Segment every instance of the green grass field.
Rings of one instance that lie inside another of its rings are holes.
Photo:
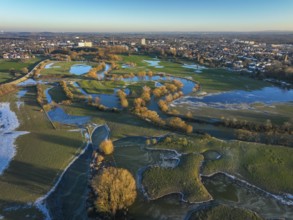
[[[17,153],[8,168],[0,178],[0,214],[4,216],[15,215],[10,219],[23,219],[25,215],[32,212],[37,215],[40,214],[33,208],[28,208],[11,213],[6,209],[18,205],[24,205],[27,203],[32,203],[38,198],[48,192],[56,180],[58,176],[69,163],[80,151],[84,146],[80,132],[70,132],[64,129],[54,130],[44,113],[40,111],[40,107],[36,102],[36,89],[30,88],[28,92],[23,98],[25,104],[18,109],[14,103],[15,99],[15,95],[11,94],[0,100],[1,102],[10,101],[12,110],[16,113],[21,124],[18,130],[31,132],[16,139]],[[39,217],[34,218],[39,220]]]
[[[293,185],[292,187],[293,177],[292,173],[293,167],[293,160],[292,162],[293,153],[292,149],[288,147],[277,146],[237,141],[224,141],[209,137],[199,136],[200,137],[188,138],[189,141],[187,145],[167,143],[163,142],[153,147],[160,149],[174,149],[181,153],[189,153],[193,152],[198,153],[202,153],[208,150],[215,150],[223,156],[218,160],[208,160],[203,167],[202,172],[205,175],[210,175],[217,172],[226,172],[239,178],[247,181],[252,184],[262,188],[270,192],[279,194],[282,193],[293,193]],[[178,138],[173,139],[177,140]]]
[[[199,173],[200,165],[204,159],[202,155],[198,154],[189,154],[181,157],[180,164],[176,167],[172,169],[169,168],[153,167],[143,173],[142,183],[150,198],[152,199],[156,199],[169,194],[182,192],[186,201],[191,202],[201,202],[210,200],[212,198],[200,180]]]
[[[6,60],[0,59],[0,83],[3,83],[8,82],[15,78],[14,76],[13,76],[9,73],[10,69],[14,68],[16,71],[20,71],[22,68],[26,67],[30,70],[39,62],[41,61],[41,58],[33,58],[35,59],[24,60],[26,61],[10,60]]]
[[[87,93],[92,94],[100,93],[105,94],[113,94],[115,88],[124,88],[122,87],[126,84],[122,81],[105,81],[87,80],[82,80],[78,81],[79,86],[84,89]]]
[[[5,72],[0,72],[0,84],[3,83],[7,82],[8,81],[13,79],[15,77],[13,76],[9,73]]]

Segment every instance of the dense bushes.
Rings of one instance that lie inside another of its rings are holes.
[[[118,90],[117,95],[119,97],[121,105],[123,108],[127,108],[128,106],[128,101],[126,97],[127,97],[126,93],[122,90]]]
[[[101,151],[106,155],[112,154],[114,150],[114,146],[111,140],[104,140],[100,145],[99,147],[100,151]]]
[[[141,97],[145,102],[149,102],[151,99],[151,91],[150,87],[146,86],[143,87],[143,93],[142,91]]]
[[[60,84],[67,98],[71,100],[75,97],[74,96],[73,94],[67,86],[66,82],[64,81],[60,81]]]
[[[193,129],[194,128],[190,125],[189,125],[184,121],[178,117],[172,117],[168,119],[167,120],[167,125],[172,128],[176,128],[175,129],[183,131],[187,133],[192,133]]]
[[[96,209],[99,213],[104,213],[105,215],[110,214],[113,218],[117,212],[117,211],[126,210],[129,206],[133,204],[137,196],[135,179],[133,177],[130,172],[125,169],[112,167],[109,167],[102,170],[98,175],[93,178],[91,185],[95,193],[96,197],[94,204]]]
[[[43,98],[44,92],[42,87],[39,83],[36,87],[37,89],[37,101],[42,107],[43,103]]]
[[[3,84],[5,85],[0,85],[0,96],[7,94],[16,90],[16,86],[13,84]]]
[[[93,78],[97,78],[97,72],[101,71],[105,69],[106,65],[103,61],[102,63],[101,63],[97,66],[93,68],[88,72],[87,76]]]
[[[245,120],[239,120],[235,118],[222,118],[223,124],[227,127],[229,127],[239,129],[243,129],[256,132],[276,132],[292,134],[293,128],[292,124],[289,122],[284,122],[283,125],[280,126],[272,124],[272,123],[269,119],[267,120],[263,123],[256,123],[251,121],[249,122]]]

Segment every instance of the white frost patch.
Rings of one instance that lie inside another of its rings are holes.
[[[190,69],[194,69],[196,73],[202,73],[203,68],[204,69],[208,69],[204,66],[202,66],[195,64],[194,65],[184,64],[182,67]]]
[[[15,131],[15,129],[19,127],[19,123],[16,114],[10,110],[10,104],[8,103],[0,103],[0,137],[1,135],[0,144],[0,176],[3,172],[8,166],[13,157],[15,156],[16,152],[16,147],[14,143],[17,137],[21,135],[27,134],[29,132],[21,131]]]
[[[165,67],[160,65],[159,66],[160,60],[144,60],[144,62],[147,62],[149,66],[151,66],[157,68],[161,68]]]
[[[17,101],[16,104],[18,109],[20,109],[20,107],[24,105],[24,102],[22,101]]]
[[[55,63],[50,63],[46,65],[45,68],[46,69],[50,69],[54,64]]]
[[[24,89],[23,89],[19,91],[17,95],[18,98],[20,98],[24,97],[28,90]]]
[[[193,101],[182,100],[178,101],[176,99],[176,101],[172,103],[172,107],[181,106],[181,107],[185,106],[184,107],[188,106],[191,109],[198,109],[203,107],[208,108],[220,109],[229,110],[255,110],[250,104],[244,103],[237,103],[229,104],[218,102],[207,103],[196,101],[197,102]]]
[[[4,216],[0,215],[0,219],[4,219]]]

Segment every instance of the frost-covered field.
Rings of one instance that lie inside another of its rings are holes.
[[[21,135],[27,134],[29,132],[21,131],[15,131],[19,126],[19,122],[15,113],[11,111],[10,106],[10,104],[5,102],[6,103],[0,103],[0,175],[2,174],[4,170],[8,167],[9,163],[12,159],[16,153],[16,147],[14,143],[17,137]]]

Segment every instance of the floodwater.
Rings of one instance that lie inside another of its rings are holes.
[[[70,69],[70,73],[77,75],[81,75],[86,73],[90,71],[89,70],[93,67],[92,66],[83,64],[74,64],[76,65],[72,65]]]
[[[202,70],[207,69],[205,66],[203,66],[196,64],[184,64],[182,67],[189,69],[191,69],[195,70],[196,73],[202,73]]]
[[[257,90],[250,91],[236,90],[227,92],[212,94],[204,96],[193,96],[185,97],[177,100],[172,104],[180,104],[187,103],[194,107],[208,107],[222,109],[231,109],[235,110],[242,109],[248,109],[252,108],[250,104],[257,103],[263,103],[269,105],[276,103],[293,102],[293,90],[291,89],[288,90],[273,86],[267,87]]]
[[[148,63],[149,66],[157,68],[163,68],[164,66],[159,65],[160,61],[161,60],[144,60],[144,62]]]
[[[55,107],[49,111],[48,114],[48,115],[52,121],[58,122],[64,124],[72,125],[81,126],[85,124],[89,123],[91,118],[88,116],[80,116],[70,115],[65,112],[61,107]],[[52,88],[47,88],[45,91],[46,98],[48,103],[50,103],[52,102],[52,98],[50,94],[49,95],[49,90]]]

